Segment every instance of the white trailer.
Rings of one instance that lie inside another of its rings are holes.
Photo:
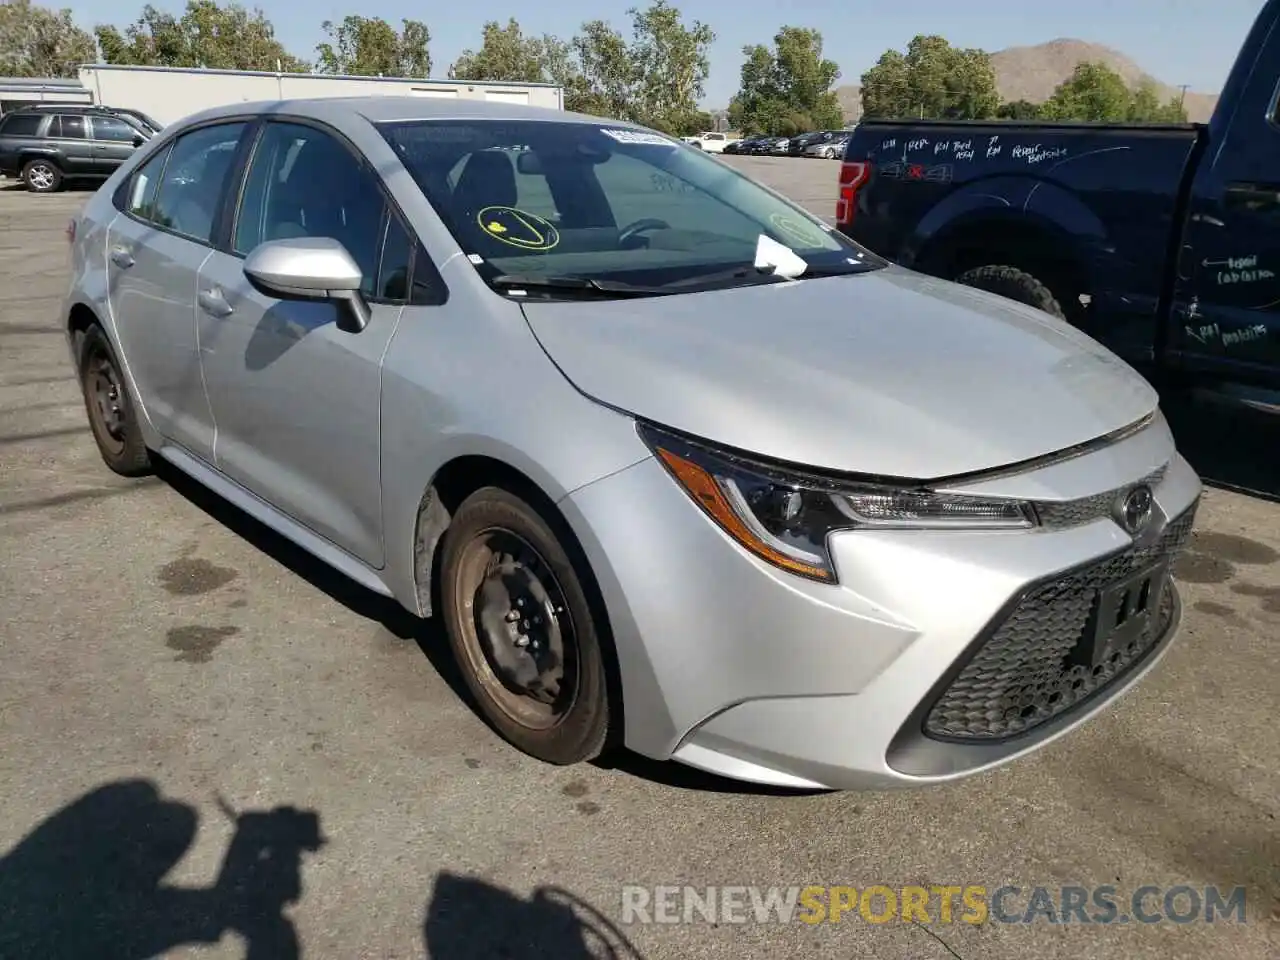
[[[290,73],[92,64],[79,68],[79,83],[90,92],[96,104],[139,110],[166,125],[205,108],[243,102],[284,99],[373,96],[412,96],[499,101],[563,110],[563,89],[555,84],[513,83]]]

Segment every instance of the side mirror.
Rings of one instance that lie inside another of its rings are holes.
[[[361,294],[363,273],[344,246],[338,241],[323,236],[267,241],[254,248],[245,260],[243,271],[250,284],[265,295],[285,300],[338,302],[345,307],[337,326],[348,332],[358,333],[366,327],[370,318],[369,306]]]
[[[146,142],[146,138],[139,134],[135,134],[132,140],[133,147],[140,147]]]

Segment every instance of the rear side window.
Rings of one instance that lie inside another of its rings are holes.
[[[37,136],[42,123],[45,118],[39,115],[27,114],[9,115],[0,128],[0,135],[20,137],[25,136]]]
[[[145,218],[163,227],[202,243],[210,243],[220,200],[235,157],[235,149],[245,128],[243,121],[200,128],[176,139],[168,152],[169,158],[159,182],[158,191],[150,205],[151,215]],[[153,158],[143,170],[155,163]]]
[[[82,140],[86,139],[85,122],[84,116],[63,114],[55,117],[51,123],[48,135],[55,138]]]

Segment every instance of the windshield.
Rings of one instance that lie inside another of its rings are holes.
[[[886,264],[811,214],[769,192],[721,162],[677,140],[653,132],[613,125],[550,121],[431,120],[382,124],[378,126],[477,270],[489,282],[517,277],[527,280],[571,278],[657,288],[675,284],[685,291],[703,277],[718,287],[762,280],[758,251],[783,245],[804,261],[812,275],[864,272]]]

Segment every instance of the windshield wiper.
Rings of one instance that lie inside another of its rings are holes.
[[[636,297],[662,295],[672,292],[667,288],[629,284],[621,281],[599,280],[584,277],[551,275],[547,276],[527,276],[502,274],[489,281],[492,286],[512,290],[524,290],[553,291],[571,295],[577,294],[593,296],[602,295],[609,297]]]

